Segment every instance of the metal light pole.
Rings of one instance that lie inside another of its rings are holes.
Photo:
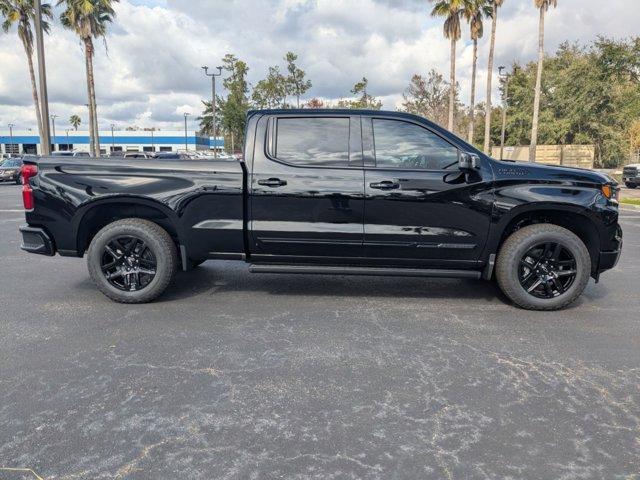
[[[212,77],[212,122],[214,145],[214,159],[217,159],[217,141],[216,112],[216,77],[221,76],[223,67],[220,66],[216,67],[218,73],[209,74],[208,72],[209,66],[203,66],[202,68],[204,71],[206,76]]]
[[[67,129],[65,130],[66,136],[66,150],[68,151],[70,150],[69,135],[69,129]]]
[[[152,147],[152,151],[155,152],[155,144],[154,131],[152,127],[151,131]]]
[[[115,126],[113,123],[110,125],[111,129],[112,145],[111,151],[112,155],[115,150],[114,132],[114,128]]]
[[[50,115],[52,122],[53,138],[52,136],[53,151],[56,151],[56,136],[55,119],[59,116],[55,114]]]
[[[185,151],[188,151],[188,142],[187,123],[187,118],[190,114],[186,112],[184,114],[184,119],[185,137]]]
[[[13,133],[13,128],[15,125],[11,123],[8,125],[10,132],[11,151],[9,154],[10,157],[14,156],[13,155],[14,150]]]
[[[35,22],[36,44],[37,57],[39,78],[39,82],[42,131],[40,140],[42,153],[44,155],[50,155],[50,143],[49,120],[49,113],[47,89],[46,72],[45,57],[44,50],[42,21],[41,0],[34,0],[35,12]]]

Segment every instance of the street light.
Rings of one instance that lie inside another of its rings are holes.
[[[112,143],[111,153],[113,154],[115,150],[114,132],[115,123],[114,125],[113,123],[109,126],[111,127],[111,131]]]
[[[12,123],[9,123],[8,125],[10,132],[11,151],[10,154],[11,158],[13,155],[14,150],[13,133],[13,127],[16,126]]]
[[[186,112],[184,114],[184,119],[185,137],[185,151],[188,151],[188,143],[187,124],[187,117],[191,114]]]
[[[50,117],[52,121],[53,139],[52,137],[53,151],[57,150],[56,149],[56,136],[55,119],[59,116],[55,114],[52,114]]]
[[[218,73],[214,73],[210,74],[208,72],[209,66],[203,66],[202,68],[204,71],[206,76],[212,77],[212,122],[214,145],[214,159],[217,159],[217,139],[216,135],[217,131],[216,124],[216,77],[221,76],[223,67],[217,66]]]

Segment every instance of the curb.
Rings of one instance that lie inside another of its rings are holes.
[[[632,211],[640,211],[640,205],[634,205],[621,203],[620,202],[619,207],[621,210]]]

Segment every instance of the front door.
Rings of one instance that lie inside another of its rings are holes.
[[[266,135],[257,134],[250,183],[250,236],[252,243],[252,259],[257,262],[261,261],[342,263],[346,257],[361,257],[363,253],[364,177],[362,166],[361,128],[359,117],[346,115],[296,115],[273,115],[262,119],[258,127],[259,131],[266,131]]]
[[[476,173],[468,175],[458,169],[459,149],[439,134],[420,123],[402,119],[381,117],[363,119],[363,137],[371,153],[365,159],[365,254],[372,259],[389,264],[407,264],[416,263],[431,267],[470,268],[475,267],[488,235],[492,199],[486,184],[492,180],[491,169],[485,165]]]

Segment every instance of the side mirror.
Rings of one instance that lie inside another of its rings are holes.
[[[460,152],[458,163],[459,169],[463,171],[476,170],[480,168],[480,159],[478,155],[472,153],[464,152]]]

